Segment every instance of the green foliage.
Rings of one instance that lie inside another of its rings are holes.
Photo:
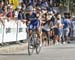
[[[65,7],[69,8],[70,12],[73,13],[75,12],[75,0],[61,0],[59,8],[60,6],[61,8]],[[69,1],[69,7],[67,7],[68,3]]]

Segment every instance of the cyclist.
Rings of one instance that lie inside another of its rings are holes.
[[[27,23],[29,26],[28,26],[29,27],[29,35],[31,37],[32,31],[33,29],[36,29],[36,32],[38,36],[40,38],[40,35],[39,35],[39,26],[40,26],[40,21],[38,20],[36,13],[34,13],[33,8],[32,6],[28,6],[26,10],[27,10],[26,18],[27,22],[29,22]],[[29,24],[28,23],[29,23]],[[35,28],[34,28],[35,27]]]

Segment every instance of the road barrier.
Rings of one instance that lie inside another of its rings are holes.
[[[22,40],[26,40],[27,38],[26,28],[26,24],[20,21],[21,20],[15,20],[17,21],[13,20],[9,20],[9,22],[6,18],[4,21],[4,26],[1,21],[0,23],[0,43],[13,42],[19,41]]]
[[[17,34],[18,32],[17,37],[17,41],[26,39],[27,37],[26,28],[26,24],[24,24],[20,21],[18,21],[18,23],[17,28],[18,26]]]
[[[4,42],[3,41],[3,38],[4,28],[3,24],[0,22],[0,43]]]

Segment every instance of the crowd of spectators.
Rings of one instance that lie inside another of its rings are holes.
[[[37,17],[38,18],[40,22],[40,26],[42,27],[40,27],[43,31],[47,32],[48,36],[48,40],[54,40],[56,45],[59,44],[63,43],[64,44],[68,42],[69,44],[68,37],[71,33],[72,31],[72,33],[75,37],[75,32],[74,28],[75,30],[74,23],[74,17],[71,17],[70,14],[65,14],[64,17],[60,15],[62,14],[59,13],[55,10],[51,9],[46,1],[42,2],[38,4],[35,5],[37,6],[33,6],[32,2],[31,4],[30,2],[27,6],[24,2],[21,1],[17,7],[15,8],[17,9],[13,9],[13,5],[11,2],[11,5],[8,1],[4,2],[1,0],[0,3],[0,20],[1,18],[1,17],[5,17],[10,18],[10,21],[12,19],[17,20],[21,20],[22,21],[26,20],[26,14],[30,11],[34,11],[32,12],[36,13]],[[72,30],[71,27],[70,26],[72,26]]]

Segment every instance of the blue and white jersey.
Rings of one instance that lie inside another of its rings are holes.
[[[36,13],[32,13],[32,15],[26,14],[26,19],[32,21],[37,20],[34,18],[37,18]]]

